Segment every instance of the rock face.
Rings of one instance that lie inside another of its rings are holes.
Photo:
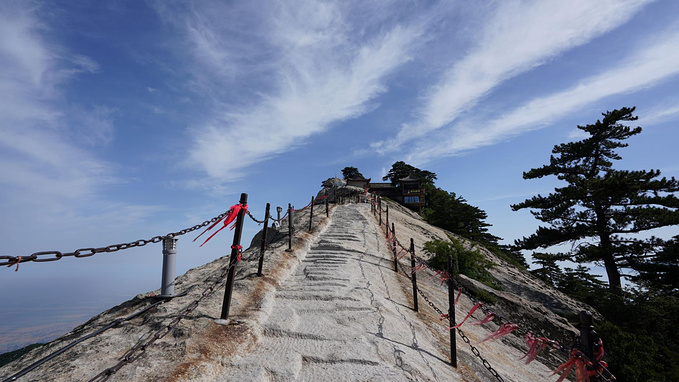
[[[100,314],[63,337],[33,350],[20,359],[0,368],[0,379],[8,378],[61,348],[65,351],[16,379],[28,381],[119,380],[149,381],[164,380],[245,381],[330,380],[432,380],[486,381],[496,380],[467,344],[457,337],[458,369],[450,366],[450,332],[437,313],[420,299],[419,313],[413,310],[412,284],[401,272],[394,272],[392,255],[383,232],[366,203],[333,207],[331,218],[317,213],[313,222],[313,231],[308,233],[309,210],[295,212],[295,235],[292,251],[287,251],[287,220],[265,253],[263,277],[256,276],[259,242],[256,238],[238,265],[229,324],[218,324],[224,290],[224,272],[228,257],[191,270],[176,280],[176,290],[187,294],[162,303],[152,296],[158,292],[147,293]],[[535,328],[554,338],[566,337],[575,329],[553,311],[566,315],[578,312],[581,306],[489,253],[485,255],[498,265],[491,271],[503,283],[504,291],[487,290],[498,298],[495,310],[523,326]],[[550,370],[563,357],[555,352],[545,354],[528,366],[518,359],[526,353],[525,341],[513,334],[494,342],[478,343],[499,327],[493,322],[477,326],[465,324],[462,329],[472,344],[505,381],[544,381]],[[424,242],[435,238],[446,239],[446,232],[430,226],[410,211],[390,203],[390,218],[402,243],[413,237],[419,255]],[[448,292],[438,283],[426,280],[434,274],[422,271],[419,286],[432,305],[447,311]],[[471,310],[473,302],[463,296],[456,308],[458,318]],[[471,288],[486,288],[467,278],[464,282]],[[402,260],[406,274],[411,267]],[[478,321],[482,315],[477,314],[469,321]]]

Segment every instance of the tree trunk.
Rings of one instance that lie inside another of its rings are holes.
[[[610,292],[617,295],[622,295],[621,280],[621,275],[616,264],[612,245],[608,228],[608,218],[603,207],[596,200],[594,203],[594,207],[597,218],[596,226],[600,240],[599,246],[600,250],[599,256],[604,262],[608,280]]]
[[[621,279],[621,275],[618,269],[613,256],[610,252],[606,252],[608,253],[604,253],[604,262],[606,270],[609,283],[609,288],[612,293],[616,295],[622,295]]]

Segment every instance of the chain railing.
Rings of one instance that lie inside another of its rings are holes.
[[[469,339],[461,329],[457,327],[456,331],[461,338],[465,343],[469,345],[471,351],[476,357],[480,359],[484,367],[500,382],[504,382],[504,380],[492,366],[480,353],[478,349],[473,345]],[[443,318],[450,314],[450,310],[446,314],[432,302],[422,291],[419,287],[416,290],[419,295],[424,299],[427,304]],[[404,276],[411,280],[412,278],[403,267],[399,264],[399,268],[402,272]]]
[[[35,252],[26,256],[10,256],[4,255],[0,256],[0,262],[0,266],[11,266],[26,262],[50,262],[60,260],[65,257],[85,258],[102,253],[111,253],[132,248],[141,247],[145,246],[150,243],[158,243],[166,239],[174,238],[197,230],[219,221],[228,215],[228,211],[202,223],[176,232],[172,232],[162,236],[155,236],[149,239],[142,239],[134,241],[93,248],[81,248],[72,252],[48,251]]]
[[[279,223],[286,219],[291,220],[293,208],[290,206],[286,215],[278,219],[272,217],[267,213],[264,220],[258,220],[247,209],[247,195],[242,193],[240,204],[217,216],[200,224],[161,236],[155,236],[149,239],[142,239],[135,241],[93,248],[81,248],[72,252],[50,251],[36,252],[26,256],[0,256],[0,266],[11,266],[26,262],[47,262],[56,261],[66,257],[88,257],[101,253],[110,253],[137,247],[141,247],[151,243],[164,242],[164,255],[166,251],[165,241],[203,228],[208,227],[201,235],[217,225],[222,219],[239,216],[234,226],[236,231],[228,266],[224,268],[219,276],[213,281],[205,280],[207,286],[197,298],[183,308],[177,316],[159,329],[148,333],[144,338],[126,352],[117,363],[94,376],[90,381],[105,381],[126,365],[131,363],[143,356],[148,348],[173,330],[198,307],[201,301],[213,294],[219,284],[226,280],[227,289],[222,310],[223,317],[225,308],[228,316],[228,304],[230,300],[230,292],[229,281],[233,276],[236,265],[241,259],[240,233],[242,229],[243,220],[241,216],[247,216],[258,224],[268,224],[269,220]],[[119,318],[102,328],[77,340],[63,348],[36,362],[6,380],[11,381],[29,372],[79,343],[95,336],[113,327],[119,326],[122,322],[130,320],[173,298],[186,295],[189,290],[181,294],[170,296],[157,296],[163,299],[125,318]],[[263,253],[273,241],[281,239],[276,237],[267,238],[265,233],[262,238],[263,247],[259,257],[260,265],[259,275],[261,276],[261,265]],[[309,229],[311,229],[313,218],[313,208],[309,218]],[[254,255],[245,260],[256,260]],[[302,210],[310,206],[314,202],[312,197],[312,203],[306,206]],[[328,210],[326,200],[326,216]],[[240,210],[244,214],[236,214]],[[290,225],[295,223],[290,221]]]
[[[213,294],[219,284],[225,280],[231,269],[235,267],[236,262],[230,262],[230,265],[226,267],[216,279],[205,288],[198,298],[193,301],[184,308],[181,313],[166,325],[160,326],[162,327],[154,332],[148,333],[145,340],[141,340],[124,354],[118,363],[104,370],[89,380],[90,382],[97,381],[103,381],[107,380],[124,366],[133,362],[145,354],[148,347],[158,340],[162,338],[176,328],[179,323],[198,307],[201,301]]]
[[[413,259],[418,260],[417,270],[431,268],[425,260],[415,254],[413,250],[406,248],[397,240],[393,226],[389,228],[389,205],[383,210],[381,199],[374,196],[371,200],[371,209],[375,217],[379,216],[380,226],[384,225],[387,232],[387,240],[393,247],[394,261],[401,270],[404,276],[413,282],[413,277],[406,272],[398,261],[402,256],[398,255],[405,251],[412,252]],[[486,314],[487,318],[497,319],[502,327],[506,325],[512,325],[517,328],[515,333],[526,336],[531,336],[540,332],[517,326],[500,314],[486,307],[460,284],[459,280],[455,280],[446,272],[439,272],[442,281],[455,282],[458,286],[458,290],[467,297]],[[584,363],[593,367],[596,375],[600,377],[602,381],[615,381],[615,377],[607,369],[606,365],[598,360],[591,360],[581,352],[574,354],[575,344],[569,349],[556,341],[548,340],[544,336],[540,336],[551,348],[572,356],[570,362],[574,362],[578,359],[582,359]],[[463,341],[469,345],[473,354],[479,358],[491,374],[499,381],[503,380],[499,374],[471,343],[459,326],[451,329],[456,329]],[[446,314],[440,309],[413,283],[413,286],[417,292],[428,304],[434,310],[443,318],[450,317],[451,311]],[[382,225],[382,212],[386,213],[386,222]],[[401,252],[397,251],[397,246],[401,248]],[[417,271],[414,266],[412,272]]]

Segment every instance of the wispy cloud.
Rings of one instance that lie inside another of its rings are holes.
[[[110,216],[112,220],[98,222],[100,226],[125,217],[120,212],[132,206],[115,203],[116,208],[105,212],[112,204],[101,199],[99,193],[102,187],[116,181],[112,166],[89,151],[111,142],[113,131],[112,116],[116,110],[103,106],[83,107],[65,102],[64,86],[78,74],[99,72],[99,66],[95,61],[82,55],[70,54],[53,41],[46,41],[45,36],[56,37],[40,17],[42,9],[31,2],[0,2],[0,166],[2,173],[0,180],[0,209],[5,219],[0,220],[0,227],[6,238],[2,249],[12,248],[35,233],[33,229],[55,238],[70,229],[87,230],[94,220],[91,209],[94,205],[103,209],[100,214]],[[151,211],[142,207],[140,211]]]
[[[66,188],[73,189],[69,192],[76,195],[83,190],[94,174],[102,171],[104,166],[92,158],[84,151],[64,140],[60,130],[60,123],[65,114],[52,105],[59,91],[58,86],[64,79],[64,72],[85,66],[92,70],[93,65],[91,60],[80,57],[76,60],[82,64],[65,69],[60,63],[56,54],[41,37],[42,25],[36,16],[37,8],[24,8],[22,3],[4,3],[0,12],[0,49],[1,54],[0,90],[0,144],[3,148],[0,157],[5,173],[3,184],[38,190],[40,182],[34,182],[41,178],[46,182],[54,181]],[[59,188],[55,183],[49,189]]]
[[[585,43],[625,23],[646,4],[651,1],[645,0],[619,1],[615,0],[597,1],[580,0],[565,2],[559,1],[501,2],[489,21],[485,23],[475,48],[450,68],[436,85],[426,93],[424,104],[418,112],[419,116],[415,121],[404,124],[395,138],[373,143],[372,148],[382,153],[395,151],[405,142],[415,139],[449,124],[504,81],[541,65],[563,52]]]
[[[674,118],[679,115],[679,101],[675,101],[673,105],[669,105],[658,106],[639,115],[639,124],[643,126],[652,125],[670,120]]]
[[[582,80],[577,84],[563,91],[541,98],[535,99],[514,110],[488,122],[461,122],[446,132],[448,138],[436,144],[420,142],[410,156],[411,161],[418,162],[427,161],[431,158],[456,154],[463,151],[493,144],[525,132],[542,128],[548,125],[551,121],[590,103],[612,95],[632,92],[652,86],[679,73],[679,52],[675,48],[679,43],[679,31],[676,26],[664,33],[656,36],[650,41],[644,41],[643,47],[622,61],[620,65],[594,76]]]
[[[252,23],[248,29],[240,30],[241,40],[257,40],[259,49],[253,53],[251,46],[242,47],[231,41],[231,36],[196,8],[188,21],[179,24],[186,25],[187,38],[192,42],[194,58],[203,72],[213,73],[220,81],[218,87],[237,80],[230,77],[240,75],[253,79],[254,91],[245,91],[242,98],[249,100],[237,106],[227,97],[218,98],[214,103],[212,117],[190,129],[194,142],[190,155],[192,163],[205,172],[209,178],[223,180],[227,177],[232,181],[242,175],[244,168],[300,146],[311,136],[326,131],[332,124],[362,115],[377,107],[376,98],[386,91],[386,78],[411,58],[411,50],[421,33],[421,23],[405,25],[394,23],[371,32],[367,25],[356,25],[349,5],[315,1],[290,6],[284,3],[277,4],[248,22]],[[264,60],[253,64],[251,59],[244,58],[251,54]],[[205,93],[218,94],[219,90],[209,88]],[[214,17],[218,17],[215,8],[211,8]],[[362,33],[360,42],[354,37]],[[241,10],[247,17],[251,14]],[[257,75],[249,74],[252,69]]]

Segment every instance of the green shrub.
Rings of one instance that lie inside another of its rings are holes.
[[[495,289],[501,290],[501,284],[488,272],[487,268],[492,268],[495,264],[488,260],[480,253],[474,250],[474,247],[466,249],[459,239],[448,235],[450,241],[438,240],[433,240],[425,243],[424,250],[432,256],[428,262],[431,267],[440,270],[446,270],[449,256],[453,258],[453,274],[463,274],[488,286]]]

